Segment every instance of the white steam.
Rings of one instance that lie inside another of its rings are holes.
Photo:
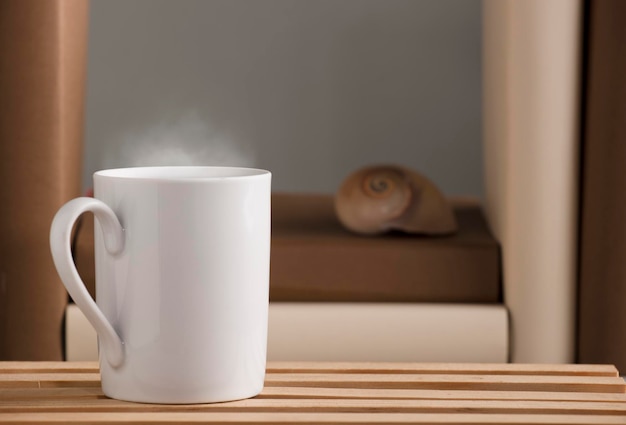
[[[255,160],[251,147],[238,143],[231,138],[214,130],[201,118],[197,112],[188,112],[168,122],[160,122],[142,129],[128,132],[124,134],[115,142],[119,143],[109,151],[105,159],[104,168],[111,168],[133,166],[192,165],[242,166],[247,167],[254,166]]]

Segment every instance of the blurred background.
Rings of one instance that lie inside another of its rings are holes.
[[[235,0],[157,0],[92,0],[90,10],[83,187],[91,186],[91,174],[98,169],[138,165],[245,165],[272,170],[274,191],[334,192],[347,173],[365,164],[387,162],[409,165],[429,176],[446,194],[479,196],[483,194],[481,136],[481,1],[442,0],[347,0],[337,1],[273,0],[257,1]]]
[[[498,361],[612,363],[626,369],[626,273],[622,263],[626,252],[626,142],[626,25],[626,2],[618,0],[263,0],[159,1],[135,0],[5,0],[0,3],[0,289],[0,359],[64,359],[67,296],[51,261],[48,236],[53,215],[64,203],[89,189],[93,172],[102,168],[165,164],[241,165],[271,169],[274,189],[288,204],[273,203],[273,214],[298,235],[281,238],[279,220],[273,228],[272,288],[280,288],[279,264],[290,267],[289,284],[310,276],[310,285],[301,285],[309,295],[326,282],[330,294],[351,277],[358,300],[364,291],[363,269],[380,309],[399,324],[382,329],[378,342],[403,323],[405,335],[380,345],[411,360],[426,359],[418,350],[426,345],[442,348],[431,360],[447,359],[440,353],[465,356],[472,347]],[[459,218],[470,209],[476,220],[460,221],[459,232],[450,238],[398,237],[360,238],[345,231],[335,218],[331,195],[349,172],[365,164],[399,163],[423,172],[445,193]],[[415,316],[408,321],[396,304],[384,306],[381,290],[398,298],[400,281],[405,289],[434,291],[401,299]],[[386,251],[392,260],[380,261],[379,278],[360,266],[377,266],[353,249],[361,245],[374,260]],[[441,283],[466,292],[463,297],[441,299]],[[498,332],[485,332],[485,326],[466,327],[472,318],[498,326]],[[365,329],[369,346],[371,330],[359,320],[346,334]],[[75,258],[92,260],[93,241]],[[346,241],[345,253],[333,255],[337,240]],[[315,251],[305,255],[288,243],[298,243]],[[398,350],[394,343],[430,341]],[[491,337],[499,350],[476,339],[481,336]],[[476,298],[488,281],[490,298]],[[341,264],[336,267],[310,261],[323,259]],[[338,239],[326,238],[329,222]],[[476,198],[462,207],[457,197]],[[482,269],[475,256],[487,255]],[[389,279],[390,263],[395,265],[395,278]],[[297,312],[319,325],[299,307]],[[94,235],[85,225],[81,235]],[[316,278],[312,272],[335,274]],[[323,237],[326,245],[310,242]],[[401,257],[407,268],[396,267]],[[487,273],[470,275],[470,269]]]

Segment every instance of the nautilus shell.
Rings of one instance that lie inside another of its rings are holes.
[[[431,181],[415,171],[404,167],[392,165],[382,165],[362,168],[349,175],[343,182],[335,196],[335,208],[338,218],[345,227],[354,232],[364,234],[376,234],[393,230],[430,235],[453,234],[457,229],[457,223],[452,209],[447,200]]]

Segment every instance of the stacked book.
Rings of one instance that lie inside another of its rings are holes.
[[[394,233],[377,236],[360,236],[346,231],[335,217],[332,195],[274,194],[272,200],[272,230],[268,356],[269,360],[334,361],[383,361],[506,362],[508,358],[508,314],[502,302],[499,246],[490,233],[478,203],[467,201],[452,201],[460,231],[450,236],[429,237]],[[83,360],[96,358],[95,334],[78,309],[70,304],[66,317],[67,359]],[[75,239],[74,253],[78,269],[90,291],[94,294],[93,233],[93,217],[84,217]]]

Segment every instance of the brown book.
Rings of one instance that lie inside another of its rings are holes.
[[[454,209],[459,225],[459,231],[455,235],[443,237],[427,237],[396,233],[379,236],[359,236],[345,230],[335,217],[332,195],[272,194],[272,231],[270,297],[272,301],[427,302],[492,303],[501,302],[499,245],[490,234],[479,205],[471,202],[454,202]],[[94,281],[93,250],[93,218],[89,216],[83,219],[77,240],[75,256],[79,271],[93,294]]]
[[[276,194],[273,198],[272,212],[271,299],[275,301],[445,302],[482,303],[499,302],[501,297],[500,285],[499,246],[489,231],[479,205],[471,202],[454,202],[454,210],[460,229],[455,235],[432,237],[394,233],[376,236],[362,236],[351,233],[342,227],[335,215],[332,195],[318,195]]]
[[[54,215],[63,203],[78,195],[80,191],[85,68],[88,14],[86,0],[1,0],[0,5],[0,286],[0,360],[62,360],[62,322],[67,300],[66,292],[58,277],[52,261],[49,245],[49,228]]]

